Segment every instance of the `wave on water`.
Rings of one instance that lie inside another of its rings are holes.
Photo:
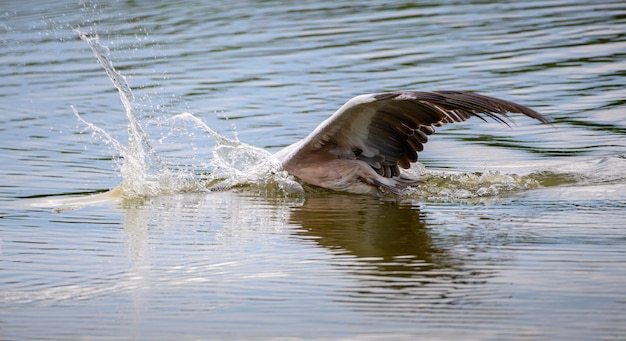
[[[462,172],[438,171],[429,171],[423,173],[420,177],[421,182],[419,186],[410,192],[409,196],[412,198],[433,201],[453,201],[491,197],[505,193],[526,190],[541,187],[540,181],[528,175],[524,176],[491,171],[467,173]]]
[[[463,172],[428,170],[419,166],[417,173],[421,181],[420,186],[407,194],[412,198],[433,201],[460,201],[490,198],[501,195],[539,188],[559,186],[593,186],[623,183],[626,179],[626,175],[623,171],[626,167],[626,155],[613,155],[597,158],[592,158],[585,160],[578,160],[574,162],[570,159],[563,159],[545,160],[538,164],[517,167],[516,173],[507,173],[499,171]],[[411,172],[415,172],[412,167]]]
[[[113,146],[120,155],[116,158],[122,179],[120,184],[113,190],[88,197],[45,201],[50,205],[69,209],[117,198],[130,199],[193,191],[222,191],[245,186],[261,188],[265,194],[284,195],[302,194],[305,188],[284,170],[279,162],[269,151],[222,136],[191,113],[180,113],[166,120],[168,124],[190,123],[199,128],[215,142],[210,160],[205,169],[199,171],[193,167],[187,168],[169,164],[156,152],[148,135],[134,112],[135,98],[124,76],[115,69],[109,57],[109,49],[100,43],[97,35],[90,35],[77,31],[81,39],[88,43],[96,57],[118,91],[125,110],[128,123],[128,143],[124,144],[113,137],[105,130],[83,119],[76,108],[72,108],[78,120],[84,124],[97,136]],[[593,161],[564,170],[562,165],[538,171],[531,171],[524,175],[510,174],[490,171],[473,173],[427,170],[418,162],[408,171],[422,180],[421,185],[406,194],[408,198],[439,201],[450,201],[489,197],[511,192],[584,181],[594,181],[587,174],[592,174],[606,165],[607,172],[615,169],[615,163],[619,163],[618,169],[625,163],[626,159],[618,157],[610,160]]]

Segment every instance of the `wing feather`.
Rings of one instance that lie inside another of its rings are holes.
[[[547,119],[532,109],[512,102],[470,92],[458,91],[400,91],[357,96],[349,101],[304,139],[278,153],[277,156],[284,164],[305,158],[311,153],[322,150],[334,153],[337,158],[357,159],[366,162],[379,174],[385,177],[396,177],[400,175],[399,167],[409,168],[411,163],[417,161],[417,153],[422,151],[429,135],[435,132],[435,127],[447,123],[461,122],[473,117],[478,117],[484,121],[489,118],[506,125],[511,121],[507,113],[520,113],[546,123],[550,123]]]

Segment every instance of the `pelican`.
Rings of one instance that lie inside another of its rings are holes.
[[[462,122],[474,116],[486,121],[485,116],[508,126],[509,113],[520,113],[546,123],[550,123],[548,119],[532,109],[516,103],[467,91],[398,91],[362,95],[352,98],[302,140],[296,142],[277,152],[275,156],[281,163],[284,170],[306,183],[328,189],[359,194],[402,194],[407,188],[417,186],[420,180],[403,172],[400,168],[407,169],[416,161],[430,135],[434,133],[436,127],[446,123]]]

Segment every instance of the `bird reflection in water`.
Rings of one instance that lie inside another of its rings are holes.
[[[493,273],[488,271],[483,272],[468,264],[439,238],[436,231],[429,228],[428,217],[415,205],[392,202],[382,202],[378,199],[351,195],[332,195],[325,194],[308,198],[302,206],[293,209],[290,222],[303,227],[297,235],[312,240],[335,253],[333,265],[346,273],[348,277],[357,279],[355,286],[340,294],[337,299],[356,305],[355,309],[371,310],[378,315],[383,308],[387,314],[402,315],[421,309],[450,308],[472,301],[474,294],[483,297],[488,294],[482,286]]]

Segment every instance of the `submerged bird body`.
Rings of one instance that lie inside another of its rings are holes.
[[[446,123],[461,122],[475,116],[485,121],[483,115],[506,125],[507,113],[521,113],[545,123],[550,122],[534,110],[512,102],[469,92],[457,91],[400,91],[357,96],[346,103],[305,138],[283,149],[275,154],[285,170],[305,182],[317,186],[335,190],[361,194],[377,194],[390,193],[399,194],[408,187],[416,186],[420,181],[403,174],[399,168],[408,169],[412,163],[417,161],[417,153],[421,152],[430,135],[434,133],[434,127]]]

